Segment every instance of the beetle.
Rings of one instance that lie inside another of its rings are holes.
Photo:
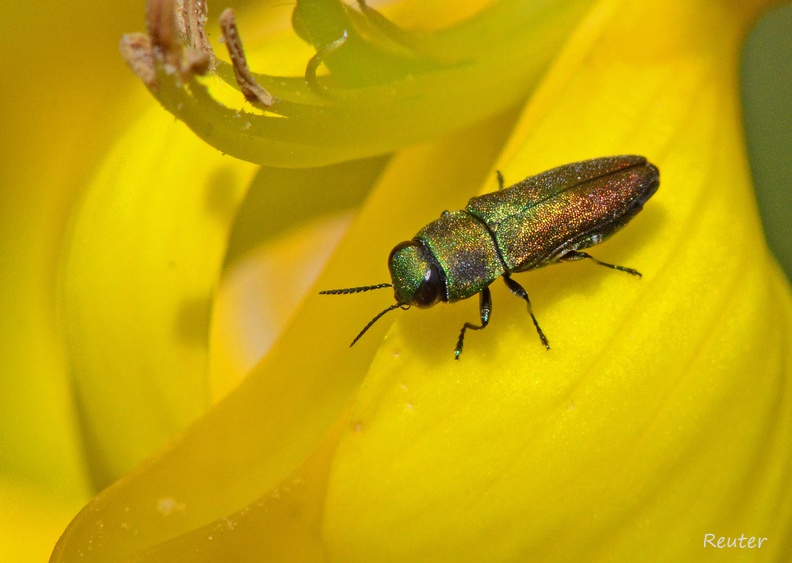
[[[527,178],[505,189],[502,174],[497,172],[499,191],[471,198],[464,210],[444,211],[439,218],[422,228],[413,239],[399,243],[392,250],[388,260],[392,283],[321,291],[328,295],[350,294],[385,288],[393,288],[396,302],[375,316],[352,341],[350,348],[385,314],[395,309],[428,308],[442,301],[452,303],[480,294],[480,324],[466,322],[460,332],[454,354],[459,360],[467,330],[481,330],[488,325],[492,309],[490,283],[501,276],[511,293],[526,301],[528,310],[542,344],[549,350],[549,343],[536,318],[527,291],[510,276],[557,263],[588,259],[599,265],[640,277],[641,273],[634,269],[600,261],[582,250],[603,242],[627,224],[659,188],[659,170],[643,156],[622,155],[597,158],[564,165]]]

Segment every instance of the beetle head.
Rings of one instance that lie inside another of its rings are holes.
[[[424,308],[430,307],[442,300],[445,295],[445,281],[439,268],[427,248],[418,241],[413,240],[400,243],[391,251],[389,258],[389,268],[393,283],[396,302]]]

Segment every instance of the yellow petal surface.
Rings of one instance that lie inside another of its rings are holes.
[[[387,156],[341,163],[329,167],[288,169],[262,166],[250,186],[248,194],[235,219],[225,260],[225,266],[213,312],[210,342],[210,383],[214,402],[235,387],[264,354],[286,326],[323,268],[341,236],[345,233],[353,214],[351,210],[359,207],[387,162]]]
[[[456,329],[477,316],[473,303],[426,314],[403,314],[383,343],[351,415],[355,429],[342,437],[331,474],[323,528],[331,561],[401,561],[420,555],[432,560],[499,561],[618,561],[721,560],[722,550],[704,548],[704,535],[766,537],[761,559],[782,560],[789,556],[792,393],[784,381],[790,377],[790,290],[767,253],[753,202],[741,134],[736,77],[738,45],[747,14],[716,2],[665,2],[657,5],[602,2],[583,25],[523,115],[500,162],[507,178],[517,178],[569,161],[608,154],[643,153],[661,169],[661,189],[629,227],[591,253],[601,259],[641,270],[642,281],[582,262],[521,276],[553,348],[548,353],[540,346],[523,304],[502,288],[495,287],[493,320],[485,332],[469,333],[461,362],[451,361]]]
[[[103,492],[78,515],[64,535],[52,560],[68,560],[78,554],[98,561],[127,556],[194,530],[195,542],[236,541],[234,534],[208,537],[214,522],[237,521],[231,515],[285,482],[327,432],[329,427],[342,415],[365,374],[377,346],[377,338],[362,340],[350,354],[349,343],[371,308],[379,308],[384,296],[372,295],[359,305],[312,294],[268,355],[233,392],[155,458]],[[371,197],[319,282],[321,287],[335,287],[352,273],[375,276],[374,281],[387,275],[382,258],[415,210],[403,201],[416,200],[438,186],[447,198],[461,189],[470,193],[482,184],[506,130],[515,117],[510,115],[454,138],[406,152],[398,157],[400,163]],[[173,553],[166,543],[161,559],[149,550],[151,560],[172,560]],[[265,547],[277,540],[275,536],[259,535],[256,541]],[[289,518],[288,501],[278,506],[284,522]],[[243,511],[242,517],[257,518],[256,509]],[[251,559],[257,559],[256,544],[250,544]],[[193,543],[181,544],[191,553]],[[432,174],[429,164],[439,165]],[[373,232],[382,233],[373,241]]]
[[[226,270],[216,298],[212,323],[210,381],[213,401],[218,400],[238,385],[273,344],[293,316],[306,292],[316,279],[338,241],[348,229],[351,216],[348,212],[325,220],[315,222],[263,244],[249,252]]]
[[[736,58],[740,39],[753,15],[717,2],[670,2],[649,6],[603,1],[585,20],[522,117],[503,115],[457,135],[398,153],[390,163],[316,287],[322,289],[387,281],[384,259],[395,242],[408,238],[443,210],[461,208],[472,194],[495,189],[494,168],[501,168],[509,181],[576,159],[626,152],[645,154],[661,169],[661,189],[629,227],[596,250],[595,257],[641,269],[642,281],[582,262],[520,276],[554,349],[541,348],[522,302],[495,286],[495,313],[487,330],[469,334],[462,362],[453,362],[453,345],[462,322],[478,318],[474,301],[423,311],[396,312],[379,322],[350,352],[348,342],[373,315],[393,300],[388,291],[341,297],[310,295],[271,351],[238,388],[158,455],[100,494],[72,521],[53,557],[53,561],[134,559],[142,561],[283,559],[286,552],[303,561],[714,560],[723,552],[701,549],[705,533],[768,537],[761,554],[782,560],[789,531],[790,392],[782,383],[789,376],[790,294],[767,255],[750,193],[736,98]]]
[[[114,48],[120,33],[140,23],[139,13],[129,10],[138,0],[115,1],[111,10],[103,0],[87,0],[77,10],[73,4],[35,0],[21,3],[7,1],[0,9],[0,48],[5,74],[0,91],[0,118],[4,140],[0,146],[0,323],[0,561],[44,561],[72,516],[94,493],[83,455],[80,426],[76,419],[70,379],[58,321],[56,279],[69,209],[116,128],[143,105],[129,93],[138,88]]]
[[[157,108],[142,119],[110,153],[85,194],[72,230],[63,272],[64,320],[88,455],[96,484],[101,486],[112,482],[157,448],[206,409],[210,399],[207,378],[207,343],[213,291],[219,276],[232,219],[256,168],[219,154]]]

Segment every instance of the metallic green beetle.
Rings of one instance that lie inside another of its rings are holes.
[[[397,308],[428,308],[442,301],[455,302],[480,294],[480,326],[468,322],[462,327],[455,350],[455,358],[460,359],[466,329],[480,330],[488,325],[492,308],[489,286],[496,278],[502,277],[510,291],[527,302],[528,310],[543,345],[549,350],[549,344],[534,315],[528,295],[524,288],[511,278],[511,274],[535,269],[559,262],[589,259],[600,265],[641,277],[637,270],[599,261],[581,250],[603,242],[628,223],[659,187],[659,170],[642,156],[625,155],[599,158],[564,165],[528,178],[508,188],[503,189],[503,178],[498,171],[499,191],[472,198],[464,210],[442,212],[441,217],[421,229],[412,240],[400,243],[389,254],[389,267],[393,283],[323,291],[322,294],[348,294],[390,287],[394,288],[396,303],[375,316],[352,341],[351,346],[384,314]]]

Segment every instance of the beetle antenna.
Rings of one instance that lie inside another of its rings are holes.
[[[405,307],[405,303],[397,303],[390,306],[375,316],[360,332],[354,339],[349,346],[351,347],[368,331],[371,326],[383,316],[387,313],[393,310],[401,307],[405,310],[410,307]]]
[[[321,294],[333,295],[348,294],[364,292],[378,289],[394,287],[389,283],[376,284],[378,285],[365,286],[350,288],[337,289],[325,290],[318,292]]]

